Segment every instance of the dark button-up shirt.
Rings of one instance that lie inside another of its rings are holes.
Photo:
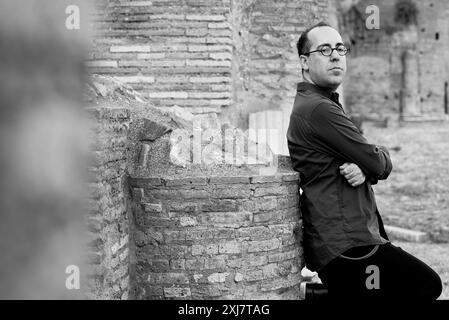
[[[299,171],[301,180],[300,185],[302,192],[300,199],[304,231],[303,243],[306,266],[312,271],[319,270],[332,260],[350,248],[366,245],[383,244],[389,242],[380,217],[371,185],[382,179],[386,179],[392,170],[392,165],[387,149],[381,146],[370,144],[346,114],[338,100],[338,93],[327,90],[310,83],[302,82],[298,86],[287,135],[289,151],[294,170]],[[365,183],[353,188],[340,172],[339,166],[346,162],[356,163],[366,176]]]

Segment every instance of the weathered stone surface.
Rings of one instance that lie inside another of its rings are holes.
[[[139,138],[140,141],[153,141],[172,130],[171,128],[165,125],[161,124],[158,123],[149,119],[143,119],[144,125],[143,124],[143,129]]]

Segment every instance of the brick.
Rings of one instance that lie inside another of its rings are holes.
[[[174,231],[166,230],[168,231],[164,231],[164,237],[165,241],[169,242],[174,241],[185,241],[186,239],[186,233],[182,231]]]
[[[227,83],[231,82],[232,78],[230,77],[189,77],[189,82],[196,83]]]
[[[227,256],[220,255],[222,256],[217,256],[209,258],[206,258],[204,261],[204,269],[224,269],[226,266],[226,260]]]
[[[187,284],[189,283],[189,279],[187,278],[186,274],[182,273],[150,273],[148,276],[147,281],[150,283],[154,283],[159,284],[163,283],[178,284]]]
[[[214,100],[210,100],[210,104],[215,105],[230,105],[232,104],[232,100],[228,99],[212,99]]]
[[[209,56],[211,59],[218,60],[232,60],[232,54],[230,53],[210,53]]]
[[[298,181],[299,183],[299,173],[295,172],[294,173],[284,174],[282,176],[282,180],[285,181]]]
[[[181,14],[172,14],[166,13],[168,14],[155,14],[151,15],[151,19],[154,20],[183,20],[185,19],[185,15]]]
[[[210,67],[231,67],[231,62],[229,61],[208,60],[207,60],[187,60],[186,63],[187,66],[191,66]]]
[[[190,190],[178,190],[178,196],[180,196],[185,199],[208,199],[209,197],[209,192],[205,190],[199,190],[194,189]]]
[[[239,209],[238,203],[234,200],[230,199],[211,199],[210,201],[203,203],[199,203],[199,207],[201,212],[227,212],[225,211],[231,212],[238,211]]]
[[[156,92],[150,93],[147,95],[151,98],[188,98],[188,93],[186,92],[176,92],[172,91],[174,92]]]
[[[263,281],[260,286],[260,291],[264,292],[277,290],[279,289],[292,287],[296,286],[300,283],[301,279],[301,275],[297,273],[293,274],[289,274],[287,278],[278,278],[271,280]]]
[[[208,23],[207,27],[211,29],[231,29],[231,25],[227,22],[222,22],[220,23]]]
[[[161,186],[162,184],[162,179],[160,178],[156,178],[152,177],[154,178],[137,178],[131,179],[131,184],[135,186]]]
[[[255,184],[257,183],[261,183],[278,182],[282,182],[282,175],[268,175],[266,176],[263,175],[259,176],[253,176],[251,179],[251,183]]]
[[[204,36],[208,34],[208,29],[206,28],[194,28],[192,29],[187,29],[186,31],[186,35],[191,36]]]
[[[164,296],[167,298],[183,298],[190,297],[191,295],[191,293],[190,288],[187,288],[172,287],[168,288],[164,288]]]
[[[228,259],[227,261],[227,265],[231,268],[236,268],[240,269],[242,268],[246,268],[249,266],[253,267],[258,266],[266,265],[268,263],[268,259],[267,256],[263,255],[244,255],[244,257],[243,258],[233,259]]]
[[[175,260],[170,260],[170,268],[174,270],[185,270],[185,259],[173,259]]]
[[[250,252],[254,252],[269,251],[274,250],[279,248],[281,243],[279,239],[269,239],[271,240],[255,241],[251,241],[247,242],[247,251]]]
[[[147,60],[120,60],[118,63],[120,67],[147,67],[151,65],[151,62]]]
[[[228,51],[232,52],[232,46],[224,45],[188,45],[188,50],[189,52],[206,51],[220,51],[220,52],[224,51]]]
[[[203,275],[201,274],[194,274],[193,277],[196,283],[198,283],[203,277]]]
[[[139,60],[150,59],[148,60],[157,59],[163,59],[167,56],[166,55],[165,53],[140,53],[135,57]]]
[[[205,240],[203,241],[209,240],[214,238],[214,232],[216,232],[216,230],[210,230],[209,228],[207,229],[200,229],[192,230],[186,233],[185,234],[185,240]]]
[[[253,215],[251,212],[211,212],[207,213],[203,213],[198,216],[198,218],[201,224],[210,225],[217,227],[237,228],[250,225],[252,221]]]
[[[119,45],[117,46],[111,46],[110,48],[110,52],[121,52],[119,53],[126,52],[150,52],[151,50],[151,46],[149,45]]]
[[[210,255],[214,255],[218,254],[219,250],[218,248],[218,244],[207,244],[205,245],[192,245],[192,253],[191,251],[192,256],[202,255],[206,254]]]
[[[180,225],[184,227],[192,226],[196,226],[198,223],[195,217],[179,217]]]
[[[215,37],[232,37],[232,31],[228,29],[209,29],[208,35]]]
[[[207,181],[206,177],[190,177],[190,178],[170,179],[165,179],[165,185],[168,186],[175,186],[202,185],[206,185]]]
[[[154,67],[164,67],[177,68],[182,67],[186,65],[186,62],[183,60],[151,60],[151,66]]]
[[[98,68],[108,67],[117,68],[118,66],[118,65],[117,61],[113,60],[96,60],[92,61],[86,61],[86,65],[89,67],[100,67]]]
[[[219,288],[215,286],[207,286],[203,285],[205,286],[196,286],[191,289],[192,293],[192,298],[198,300],[203,299],[201,300],[207,299],[211,297],[219,297],[223,296]]]
[[[233,39],[229,37],[212,37],[208,36],[207,38],[206,36],[205,42],[208,44],[233,44]]]
[[[197,208],[197,203],[193,202],[186,202],[184,201],[180,203],[172,201],[168,204],[168,210],[170,210],[169,215],[171,218],[170,214],[172,214],[172,212],[170,211],[186,213],[191,213],[196,212]]]
[[[236,186],[228,186],[224,188],[214,188],[211,192],[210,196],[214,198],[249,198],[251,194],[251,190],[248,188],[244,188],[238,186],[238,185]]]
[[[247,281],[253,281],[262,280],[264,277],[262,270],[255,270],[253,271],[247,271],[244,276],[244,279]]]
[[[208,281],[211,283],[222,283],[226,281],[226,277],[229,276],[229,273],[225,272],[227,273],[214,273],[208,276]]]
[[[225,91],[232,92],[233,89],[231,85],[223,84],[225,85],[210,85],[211,90],[214,91]]]
[[[157,203],[143,203],[144,209],[145,212],[150,213],[161,213],[162,211],[162,205]]]
[[[205,258],[197,257],[199,258],[193,259],[187,259],[185,264],[186,270],[203,270],[204,268]]]
[[[240,228],[239,231],[239,238],[244,238],[250,240],[261,240],[269,238],[273,236],[273,232],[271,230],[264,226],[255,226],[257,227]]]
[[[218,248],[218,252],[221,254],[237,254],[242,252],[241,243],[236,241],[230,241],[232,242],[228,242],[220,243]]]
[[[274,197],[264,197],[266,198],[257,199],[256,203],[255,201],[256,211],[268,211],[273,210],[277,208],[277,199]]]
[[[263,266],[262,271],[265,279],[273,278],[274,277],[278,276],[278,266],[276,263],[273,263]]]
[[[226,17],[222,15],[186,15],[186,20],[190,20],[205,21],[225,21],[226,19]]]
[[[165,272],[169,271],[169,261],[166,259],[161,259],[159,260],[153,260],[149,261],[149,271],[154,272]]]
[[[226,98],[230,98],[231,96],[231,92],[189,92],[188,95],[189,98],[198,99],[209,99]]]
[[[278,186],[265,188],[263,187],[257,187],[254,191],[254,196],[257,197],[275,195],[284,195],[289,193],[288,187],[280,185]]]

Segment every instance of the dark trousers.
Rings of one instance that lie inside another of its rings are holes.
[[[377,246],[368,246],[353,248],[342,254],[346,257],[339,256],[318,272],[319,277],[327,288],[330,300],[365,299],[386,299],[390,301],[406,299],[419,300],[436,300],[442,292],[442,283],[438,274],[426,264],[397,246],[388,243]]]

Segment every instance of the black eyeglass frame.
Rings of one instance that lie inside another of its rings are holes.
[[[325,45],[319,49],[312,51],[307,52],[302,55],[309,55],[310,53],[319,52],[324,56],[328,56],[327,57],[331,56],[335,49],[340,56],[344,56],[348,54],[350,52],[350,48],[346,47],[344,44],[340,44],[333,48],[327,45]],[[330,48],[331,50],[330,54],[329,55],[325,55],[323,52],[324,47],[325,48]],[[338,48],[341,48],[342,46],[346,49],[345,53],[343,55],[338,52]]]

